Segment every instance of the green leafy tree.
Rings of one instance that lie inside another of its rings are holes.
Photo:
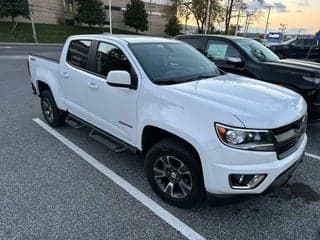
[[[189,16],[193,16],[197,25],[199,34],[204,32],[205,25],[207,18],[207,11],[208,1],[210,1],[209,17],[208,22],[208,28],[211,28],[213,26],[214,22],[221,21],[223,13],[223,8],[221,4],[221,0],[171,0],[171,2],[177,6],[177,10],[179,18],[185,18],[185,23],[191,17]]]
[[[25,18],[29,18],[29,10],[28,1],[26,0],[0,0],[0,18],[9,17],[11,17],[12,22],[13,26],[12,28],[12,32],[14,31],[18,23],[16,21],[16,17],[21,16]]]
[[[136,32],[141,31],[141,32],[149,30],[148,29],[148,15],[145,9],[145,3],[140,0],[131,0],[131,2],[126,5],[126,9],[123,14],[124,18],[124,21],[125,25],[135,28]]]
[[[77,0],[78,7],[77,8],[77,13],[75,17],[75,19],[79,22],[83,23],[88,24],[90,28],[95,25],[103,25],[105,21],[106,15],[105,9],[103,3],[99,0]]]
[[[175,36],[179,34],[180,34],[181,28],[181,26],[179,20],[176,16],[173,16],[168,19],[168,23],[165,25],[165,29],[164,32],[169,36]]]

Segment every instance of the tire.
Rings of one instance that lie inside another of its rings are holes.
[[[169,138],[161,141],[153,146],[146,155],[145,164],[145,170],[148,181],[154,191],[165,201],[178,207],[185,208],[197,207],[202,203],[205,197],[205,191],[203,181],[203,176],[200,161],[187,144],[178,139]]]
[[[67,116],[67,112],[63,111],[59,109],[58,108],[56,104],[52,94],[50,90],[45,90],[40,93],[41,102],[41,107],[43,115],[46,121],[50,126],[57,127],[61,126],[65,124],[65,120]]]

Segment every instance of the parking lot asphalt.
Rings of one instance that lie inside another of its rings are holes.
[[[14,46],[0,45],[0,185],[0,239],[182,239],[186,237],[151,211],[103,174],[37,124],[32,119],[42,117],[38,98],[32,94],[27,74],[26,64],[27,54],[34,51],[40,54],[59,54],[60,46]],[[144,175],[143,159],[129,152],[115,153],[88,138],[88,128],[76,129],[66,126],[55,130],[63,136],[124,179],[202,236],[209,239],[320,239],[320,160],[316,158],[306,157],[288,185],[270,194],[242,199],[235,199],[232,204],[206,205],[196,209],[178,209],[163,202],[151,190]],[[320,156],[320,122],[315,122],[308,126],[309,141],[307,148],[308,153]]]

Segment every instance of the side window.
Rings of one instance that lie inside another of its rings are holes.
[[[303,46],[303,39],[298,39],[295,41],[295,45],[298,46]]]
[[[67,62],[78,67],[85,69],[87,65],[88,59],[89,50],[91,45],[91,41],[85,40],[75,40],[71,42],[69,48],[67,55]]]
[[[199,45],[200,39],[201,38],[181,38],[183,39],[179,39],[182,41],[189,44],[190,45],[197,49]]]
[[[237,49],[234,48],[234,47],[227,43],[222,41],[216,40],[209,40],[207,44],[206,52],[208,58],[219,60],[226,60],[227,57],[234,57],[241,58],[241,56]]]
[[[304,45],[308,47],[315,46],[317,45],[317,43],[316,39],[304,39]]]
[[[96,63],[95,72],[101,75],[106,76],[108,75],[109,71],[116,70],[122,70],[126,71],[130,73],[131,71],[131,65],[129,61],[125,55],[119,48],[114,45],[102,42],[100,42],[97,50],[95,62],[96,60]]]

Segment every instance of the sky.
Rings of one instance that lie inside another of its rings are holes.
[[[251,0],[246,1],[249,5],[249,9],[254,10],[259,10],[260,14],[259,13],[257,19],[250,27],[249,32],[264,32],[265,27],[266,23],[267,13],[266,6],[272,5],[273,7],[270,14],[270,20],[269,31],[279,31],[280,24],[287,24],[287,33],[298,33],[299,31],[303,34],[313,34],[320,30],[320,0],[265,0],[263,5]],[[243,25],[245,18],[240,19]]]
[[[265,29],[267,16],[268,15],[267,6],[273,6],[270,15],[268,32],[273,31],[279,31],[280,24],[287,24],[286,27],[287,28],[286,32],[292,34],[314,34],[320,30],[320,0],[264,0],[264,4],[257,3],[257,0],[242,0],[247,3],[251,12],[255,11],[257,17],[250,26],[248,32],[257,32],[264,33]],[[224,30],[224,23],[220,23],[215,26],[220,30]],[[245,17],[240,18],[240,25],[244,26],[245,22]],[[189,22],[190,25],[196,25],[195,20],[191,18]],[[236,18],[232,18],[232,24],[236,24]],[[184,23],[184,19],[181,19],[181,22]]]

